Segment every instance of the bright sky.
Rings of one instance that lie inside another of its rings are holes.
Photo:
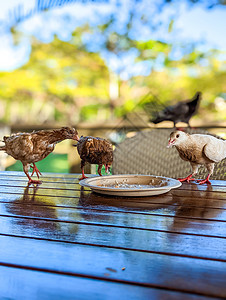
[[[168,20],[168,16],[177,14],[177,18],[174,24],[173,31],[169,34],[166,26],[154,33],[150,28],[139,28],[138,24],[132,34],[132,38],[137,39],[155,39],[172,42],[176,44],[180,42],[203,42],[203,49],[216,48],[226,52],[226,40],[225,36],[226,20],[226,7],[218,7],[208,10],[199,5],[189,7],[178,0],[177,5],[169,7],[169,9],[162,14],[158,15],[155,14],[155,18],[163,21]],[[27,34],[34,34],[44,42],[50,42],[56,33],[61,40],[70,40],[71,32],[78,26],[88,22],[92,25],[108,19],[112,11],[116,12],[118,21],[116,30],[122,33],[124,29],[123,25],[126,17],[130,0],[123,0],[122,10],[118,11],[114,0],[110,0],[108,4],[71,4],[60,8],[56,8],[44,14],[39,14],[20,24],[18,28]],[[12,35],[6,34],[0,34],[0,70],[12,70],[22,65],[27,62],[31,50],[29,38],[25,36],[22,42],[18,46],[13,45]],[[136,56],[135,51],[131,51],[130,56],[120,57],[120,61],[113,57],[109,57],[106,53],[102,53],[103,58],[114,71],[118,71],[120,65],[130,66],[130,74],[137,72],[141,74],[146,75],[150,69],[150,64],[145,66],[141,64],[134,67],[133,61]],[[24,4],[25,11],[35,6],[35,0],[8,0],[0,3],[0,30],[1,28],[1,23],[10,20],[9,11],[20,4]],[[143,5],[137,6],[137,13],[141,14],[143,10],[147,8],[152,12],[154,6],[153,2],[157,3],[158,1],[143,0]],[[94,50],[98,45],[97,40],[89,46]],[[128,77],[125,73],[125,79]],[[95,37],[100,39],[102,37]],[[99,41],[101,46],[101,39]]]

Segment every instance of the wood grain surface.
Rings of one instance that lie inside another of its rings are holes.
[[[40,186],[27,185],[27,178],[20,172],[0,172],[0,298],[11,299],[215,299],[226,299],[226,186],[224,181],[212,181],[212,185],[184,184],[179,188],[162,195],[149,197],[113,197],[100,195],[80,187],[78,179],[81,174],[44,174]]]

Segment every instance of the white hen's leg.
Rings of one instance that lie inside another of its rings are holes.
[[[192,168],[192,174],[188,175],[187,177],[178,179],[180,182],[186,182],[190,183],[188,182],[195,180],[194,178],[191,178],[197,174],[199,166],[198,164],[190,163]]]
[[[200,165],[196,163],[190,163],[192,168],[192,176],[195,176],[198,172],[198,168],[199,170]]]
[[[214,167],[214,163],[209,163],[211,164],[207,164],[205,165],[208,171],[208,175],[206,179],[202,180],[198,180],[199,184],[203,184],[208,183],[206,184],[211,184],[211,182],[209,180],[210,177],[213,173]]]

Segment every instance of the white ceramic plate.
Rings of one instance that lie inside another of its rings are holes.
[[[177,180],[170,178],[160,176],[150,175],[130,175],[126,174],[124,175],[113,175],[97,177],[93,177],[86,179],[80,181],[80,185],[89,188],[93,191],[98,193],[116,196],[149,196],[162,194],[167,192],[174,188],[177,188],[181,186],[181,182]]]

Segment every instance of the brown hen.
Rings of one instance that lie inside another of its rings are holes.
[[[3,139],[5,145],[0,147],[0,150],[4,151],[15,159],[21,161],[23,165],[24,172],[28,178],[30,183],[42,183],[38,180],[34,180],[30,178],[36,172],[38,179],[41,173],[38,169],[35,163],[43,159],[49,155],[54,149],[56,144],[66,139],[78,140],[78,134],[74,128],[64,127],[60,129],[35,131],[31,133],[17,133],[10,136],[4,136]],[[34,168],[30,177],[29,172],[30,167]]]
[[[96,137],[88,136],[84,137],[82,136],[76,140],[79,142],[74,146],[77,146],[77,150],[81,160],[82,177],[79,180],[87,178],[84,173],[84,167],[86,162],[90,163],[91,164],[98,164],[98,173],[101,177],[102,176],[101,171],[103,164],[105,167],[106,172],[108,172],[111,165],[113,161],[113,148],[111,144],[111,143],[104,139]]]

